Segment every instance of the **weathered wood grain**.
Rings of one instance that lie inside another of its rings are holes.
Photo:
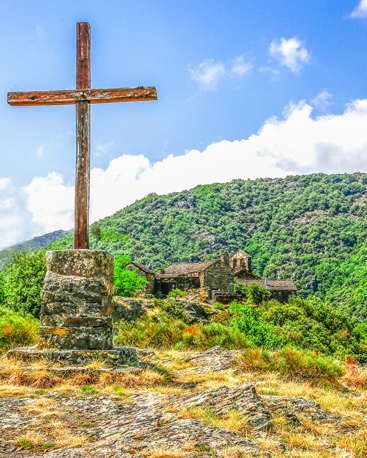
[[[87,101],[93,104],[98,103],[106,103],[121,102],[138,101],[157,100],[157,95],[155,87],[143,87],[128,88],[98,89],[85,89],[50,91],[16,92],[12,92],[8,93],[8,103],[13,106],[55,105],[66,105],[74,104],[80,101]]]
[[[76,174],[75,191],[75,226],[74,249],[89,249],[89,235],[88,231],[89,225],[90,187],[90,103],[85,101],[76,103],[77,135],[76,143],[77,147]]]
[[[75,226],[74,249],[89,249],[89,234],[88,230],[89,226],[90,188],[90,102],[85,100],[81,101],[76,101],[76,131],[77,129],[76,144],[77,155],[76,166],[75,199]],[[90,53],[91,40],[90,37],[90,27],[89,23],[77,23],[77,30],[76,83],[77,89],[85,90],[90,88],[91,84]]]
[[[76,68],[76,89],[87,89],[91,87],[91,72],[90,59],[91,37],[90,27],[89,23],[82,22],[84,23],[77,23],[77,45]]]

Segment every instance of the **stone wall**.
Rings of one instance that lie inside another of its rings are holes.
[[[114,268],[112,256],[108,252],[97,250],[59,250],[46,252],[47,271],[44,283],[41,313],[40,340],[39,349],[45,349],[74,350],[78,349],[87,350],[107,350],[112,349],[112,299],[114,284]]]
[[[218,260],[204,271],[202,275],[203,277],[202,283],[202,287],[209,292],[209,298],[211,298],[213,290],[218,290],[224,292],[233,292],[234,284],[234,273],[232,269]]]
[[[125,269],[128,270],[133,271],[135,270],[138,276],[147,278],[148,283],[145,288],[144,291],[145,294],[152,294],[154,293],[155,285],[155,277],[153,272],[149,273],[141,269],[133,263],[126,265]]]
[[[218,302],[222,304],[230,304],[231,302],[236,300],[239,301],[243,299],[243,295],[237,294],[233,292],[214,292],[212,296],[214,302]]]
[[[175,277],[173,276],[169,278],[156,278],[155,283],[155,292],[160,291],[164,293],[164,294],[168,294],[172,289],[181,289],[182,291],[186,291],[192,289],[200,288],[200,280],[198,276],[179,276]]]

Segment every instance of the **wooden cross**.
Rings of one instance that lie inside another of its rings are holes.
[[[112,89],[91,89],[90,52],[91,35],[89,23],[83,22],[77,24],[76,90],[45,91],[29,92],[14,92],[8,93],[8,103],[13,106],[53,105],[76,104],[77,139],[76,148],[77,152],[76,169],[75,198],[75,249],[89,249],[89,244],[88,228],[89,224],[90,182],[90,103],[105,103],[153,100],[157,99],[156,89],[152,87],[118,88]]]

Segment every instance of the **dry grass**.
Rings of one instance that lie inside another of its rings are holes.
[[[46,448],[83,446],[90,440],[84,429],[79,428],[81,421],[65,410],[53,399],[47,397],[47,393],[56,393],[77,396],[83,395],[82,387],[91,386],[96,390],[95,394],[113,395],[119,403],[130,402],[129,395],[145,392],[153,392],[161,394],[185,394],[203,391],[225,385],[233,387],[248,383],[256,384],[258,394],[301,397],[318,402],[323,410],[350,418],[334,423],[316,423],[303,416],[301,412],[297,413],[303,424],[303,428],[292,427],[281,415],[277,416],[271,429],[267,432],[252,432],[246,425],[244,418],[235,410],[220,418],[211,409],[193,408],[170,409],[167,404],[167,411],[176,411],[179,418],[196,418],[209,425],[218,427],[253,439],[274,458],[297,457],[319,458],[348,456],[355,458],[367,457],[367,371],[354,367],[347,367],[342,383],[346,388],[325,385],[316,386],[311,383],[282,378],[278,373],[260,371],[255,350],[252,362],[248,357],[240,372],[232,372],[239,367],[236,362],[227,370],[216,372],[181,371],[194,366],[195,362],[185,362],[184,358],[192,353],[176,351],[155,351],[158,363],[158,370],[147,369],[122,373],[114,372],[97,373],[93,370],[104,368],[100,362],[94,362],[89,365],[90,372],[61,374],[47,370],[45,363],[26,364],[4,357],[0,364],[0,396],[5,397],[23,396],[34,397],[34,401],[24,406],[24,413],[33,420],[11,438],[14,445],[39,451]],[[183,458],[199,450],[188,447],[181,452],[162,448],[147,451],[145,456],[155,458]],[[241,456],[240,448],[232,447],[223,452],[223,457],[233,458]],[[23,370],[25,365],[32,370]],[[46,396],[39,396],[46,391]]]
[[[367,388],[367,369],[357,367],[356,365],[349,365],[348,371],[344,377],[343,380],[345,383],[352,387],[363,388]]]
[[[6,435],[7,442],[13,443],[16,446],[25,449],[47,449],[63,447],[73,447],[82,446],[90,439],[81,431],[79,432],[74,419],[68,412],[60,408],[56,400],[43,397],[21,407],[22,416],[28,419],[27,425],[22,427],[19,433],[8,431]]]

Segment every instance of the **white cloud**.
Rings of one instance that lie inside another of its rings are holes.
[[[41,146],[37,148],[36,153],[36,154],[38,157],[42,157],[44,153],[44,146]]]
[[[313,105],[320,109],[324,111],[326,111],[329,106],[332,105],[333,102],[330,101],[333,97],[334,96],[325,89],[316,96],[311,102]]]
[[[281,70],[266,66],[263,66],[259,68],[260,72],[266,73],[270,73],[274,76],[272,77],[277,77],[280,73],[280,71]]]
[[[106,170],[96,168],[91,171],[91,222],[113,213],[152,192],[162,194],[191,188],[199,184],[229,181],[236,178],[281,177],[294,174],[305,174],[314,172],[335,173],[366,171],[365,152],[367,148],[367,99],[351,102],[342,114],[312,117],[312,107],[304,102],[296,104],[291,103],[286,109],[282,119],[274,117],[267,120],[257,134],[243,140],[230,142],[225,140],[208,146],[204,151],[192,150],[181,156],[170,155],[163,160],[153,164],[143,155],[134,156],[124,155],[112,160]],[[33,220],[40,234],[56,229],[54,223],[59,222],[72,227],[73,213],[73,187],[64,184],[60,176],[53,173],[45,177],[35,177],[26,189],[28,196],[28,209],[34,213]]]
[[[197,82],[200,88],[204,89],[215,90],[219,82],[224,78],[226,74],[225,65],[221,62],[214,62],[214,59],[206,59],[201,63],[197,66],[193,68],[188,68],[192,78]]]
[[[236,178],[281,177],[294,174],[306,174],[315,172],[334,173],[352,173],[358,171],[367,172],[365,153],[367,149],[367,99],[352,101],[341,114],[312,117],[312,106],[304,102],[292,103],[285,109],[282,118],[273,117],[267,120],[258,132],[246,139],[231,142],[226,140],[212,144],[202,151],[192,150],[181,156],[170,155],[163,160],[152,164],[144,155],[124,155],[112,160],[106,169],[94,168],[91,173],[91,222],[112,214],[117,211],[152,192],[162,194],[191,188],[199,184],[229,181]],[[25,189],[21,191],[11,186],[8,178],[0,178],[0,249],[27,238],[60,229],[72,228],[74,217],[74,187],[65,183],[59,174],[51,173],[45,177],[35,177]],[[27,201],[25,206],[21,202],[23,191]],[[27,212],[20,209],[26,206]]]
[[[97,146],[96,151],[93,153],[98,157],[100,157],[106,155],[112,146],[114,146],[114,142],[110,141],[109,142],[103,143],[98,143]]]
[[[15,197],[15,189],[11,184],[11,180],[8,178],[1,178],[0,181],[0,250],[17,242],[21,236],[22,230],[22,222],[18,207],[16,206]]]
[[[54,231],[60,228],[68,229],[73,227],[74,212],[73,208],[74,204],[74,187],[63,183],[63,179],[59,174],[52,172],[46,177],[34,177],[31,182],[24,190],[28,197],[27,202],[27,210],[33,214],[32,220],[35,235]]]
[[[352,12],[350,16],[353,18],[366,18],[367,16],[367,0],[361,0],[359,4]]]
[[[14,204],[15,203],[14,198],[9,198],[11,197],[3,199],[0,202],[0,210],[6,210],[12,208],[12,207]]]
[[[196,81],[200,88],[206,90],[215,90],[220,82],[227,78],[241,78],[250,72],[253,67],[253,63],[244,61],[244,56],[236,56],[231,63],[225,64],[222,62],[215,62],[214,59],[207,59],[195,67],[189,69],[190,74],[192,79]]]
[[[21,217],[16,211],[11,211],[4,214],[0,212],[1,217],[0,220],[0,249],[10,246],[18,242],[22,239],[22,224],[23,222]]]
[[[245,75],[251,71],[254,65],[250,62],[245,62],[244,57],[245,56],[238,56],[233,60],[231,70],[231,76],[234,77],[241,77]]]
[[[4,190],[8,187],[10,183],[10,179],[8,178],[0,178],[0,190]]]
[[[288,39],[282,38],[278,43],[275,39],[270,45],[269,51],[271,56],[277,60],[280,64],[289,68],[293,73],[298,74],[300,70],[303,66],[303,64],[309,63],[310,55],[308,51],[305,47],[303,42],[299,40],[295,37]]]

